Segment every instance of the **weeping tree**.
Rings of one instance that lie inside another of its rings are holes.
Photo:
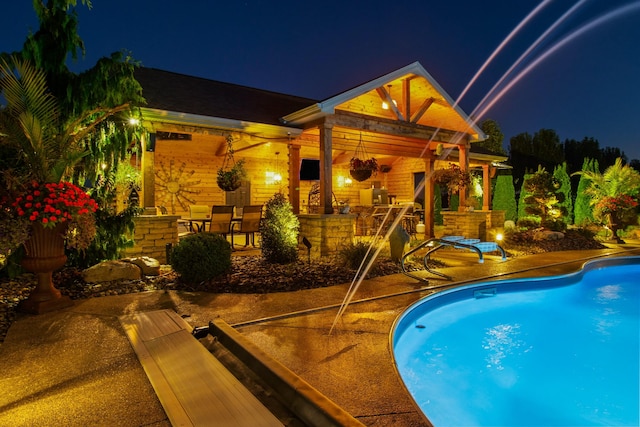
[[[79,74],[70,71],[67,65],[68,58],[75,59],[84,54],[84,44],[78,34],[78,17],[75,9],[78,3],[90,8],[91,0],[33,0],[34,9],[39,21],[39,29],[34,33],[28,35],[21,51],[0,54],[6,63],[30,63],[36,69],[44,72],[47,89],[57,104],[58,134],[63,135],[66,128],[85,129],[91,124],[91,130],[74,139],[73,153],[77,155],[71,168],[66,168],[63,173],[64,179],[82,186],[90,186],[88,190],[100,206],[105,222],[96,224],[105,230],[97,236],[120,241],[115,246],[99,238],[93,242],[101,248],[116,247],[114,251],[93,251],[107,258],[117,258],[124,247],[131,245],[132,241],[120,242],[122,226],[129,231],[133,230],[133,218],[138,212],[137,208],[131,208],[119,217],[114,210],[114,202],[116,191],[116,175],[120,162],[127,159],[131,150],[138,150],[142,127],[130,125],[129,118],[139,116],[137,107],[143,104],[142,89],[134,77],[135,62],[126,52],[117,52],[101,59],[92,67]],[[0,186],[4,191],[11,190],[28,182],[33,177],[25,147],[3,144],[0,148]],[[115,227],[110,216],[118,216],[121,220]],[[97,262],[101,259],[91,259],[87,263]]]
[[[85,53],[84,44],[78,33],[77,0],[33,0],[34,9],[40,23],[37,31],[27,36],[21,51],[1,54],[6,60],[11,57],[32,63],[36,69],[44,71],[48,89],[57,102],[60,116],[64,124],[75,121],[80,128],[86,123],[92,123],[109,111],[108,119],[100,121],[93,131],[86,134],[82,141],[84,154],[69,175],[76,184],[100,182],[101,187],[94,187],[94,197],[101,203],[101,198],[109,198],[114,175],[121,160],[125,159],[133,141],[140,141],[141,127],[130,126],[129,118],[139,115],[136,107],[143,104],[142,89],[134,77],[134,70],[137,65],[130,56],[123,52],[117,52],[101,59],[92,67],[79,74],[70,71],[67,65],[68,58],[75,60]],[[79,0],[82,5],[91,9],[91,0]],[[18,163],[14,168],[25,165]]]

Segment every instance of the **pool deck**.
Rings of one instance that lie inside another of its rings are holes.
[[[516,258],[501,262],[499,256],[487,255],[484,264],[478,264],[476,254],[459,252],[437,254],[450,266],[438,270],[453,277],[453,281],[433,280],[427,285],[401,274],[363,281],[350,304],[329,334],[349,284],[288,293],[238,295],[156,291],[75,301],[75,306],[56,312],[39,315],[21,314],[10,329],[0,349],[0,425],[23,426],[83,426],[94,425],[117,426],[167,426],[171,425],[119,321],[121,316],[162,309],[174,310],[193,327],[206,326],[212,319],[222,319],[247,339],[303,379],[362,423],[369,426],[418,426],[426,424],[402,385],[393,365],[389,342],[393,322],[406,307],[434,290],[426,288],[435,285],[450,286],[477,280],[560,275],[576,271],[588,260],[605,257],[640,255],[640,241],[630,241],[624,245],[611,245],[609,249],[550,253]],[[247,387],[266,400],[269,408],[287,425],[300,425],[242,365],[216,341],[206,338],[202,341],[233,371],[247,382]]]

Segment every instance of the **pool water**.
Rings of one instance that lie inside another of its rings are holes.
[[[640,257],[589,262],[580,273],[550,278],[492,282],[450,290],[421,300],[412,306],[397,320],[392,337],[393,352],[397,369],[405,385],[429,421],[436,426],[637,426],[640,422],[639,408],[640,372]]]

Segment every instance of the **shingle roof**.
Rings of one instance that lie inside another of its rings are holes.
[[[147,101],[147,108],[206,116],[247,121],[275,125],[281,125],[280,118],[284,116],[314,104],[319,101],[310,99],[233,84],[180,74],[152,68],[139,67],[135,72],[135,77],[143,88],[143,95]]]

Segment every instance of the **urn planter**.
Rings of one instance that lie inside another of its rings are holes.
[[[40,314],[71,306],[74,302],[67,296],[63,296],[59,290],[54,286],[52,275],[54,271],[64,266],[66,262],[64,236],[67,226],[66,222],[59,223],[54,227],[48,228],[37,222],[32,223],[31,237],[24,243],[25,253],[22,262],[22,267],[26,270],[35,274],[37,278],[37,284],[26,300],[20,303],[19,310],[34,314]]]

